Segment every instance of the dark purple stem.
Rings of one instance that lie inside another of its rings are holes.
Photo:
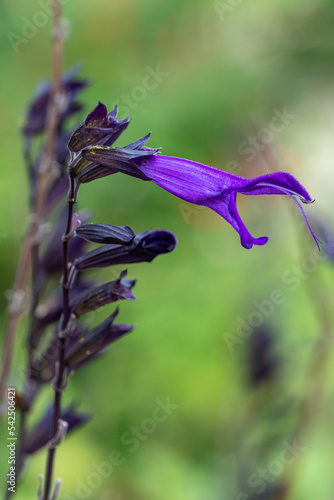
[[[61,398],[63,390],[63,381],[65,369],[66,337],[64,333],[67,330],[71,316],[70,312],[69,301],[68,272],[69,271],[68,236],[70,232],[73,212],[73,207],[76,200],[75,195],[75,188],[74,177],[71,170],[69,178],[70,184],[67,201],[68,205],[68,213],[66,229],[63,239],[63,273],[62,278],[63,300],[63,312],[59,326],[58,351],[58,360],[56,374],[54,382],[54,389],[55,393],[54,402],[53,425],[53,436],[56,436],[58,429],[61,412]],[[50,491],[52,482],[53,471],[56,448],[54,444],[48,448],[45,485],[43,500],[49,500]]]

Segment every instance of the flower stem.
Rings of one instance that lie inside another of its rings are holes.
[[[54,392],[53,433],[54,439],[57,434],[59,426],[59,422],[61,414],[61,399],[64,388],[63,380],[65,371],[65,364],[66,344],[67,336],[69,332],[69,323],[71,318],[69,302],[69,289],[68,285],[69,257],[68,247],[69,241],[68,235],[70,232],[73,213],[73,206],[76,201],[75,196],[75,186],[73,173],[70,172],[69,180],[70,184],[67,200],[68,206],[68,210],[66,230],[63,236],[63,270],[62,279],[63,301],[63,313],[61,317],[59,325],[58,344],[58,357],[57,368],[54,383]],[[50,489],[51,487],[54,463],[56,448],[58,444],[54,442],[49,446],[46,470],[46,479],[43,500],[49,500]]]
[[[54,154],[59,118],[59,104],[61,97],[62,85],[61,81],[62,65],[62,52],[63,38],[61,30],[61,10],[59,0],[52,0],[53,16],[52,59],[52,94],[48,109],[46,131],[46,144],[41,164],[38,178],[34,208],[30,224],[25,237],[13,287],[13,297],[9,312],[9,316],[4,335],[4,342],[0,378],[0,404],[6,400],[6,384],[10,373],[14,348],[17,327],[24,310],[23,304],[28,281],[32,257],[31,255],[43,219],[45,203],[49,187],[54,175]]]

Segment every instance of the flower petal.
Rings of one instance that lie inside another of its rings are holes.
[[[225,195],[226,199],[222,202],[222,196],[208,200],[204,205],[210,208],[216,212],[220,215],[238,232],[240,236],[241,244],[244,248],[250,249],[254,245],[263,245],[267,243],[268,237],[255,238],[252,236],[243,222],[238,212],[236,202],[236,194],[235,192],[229,195]]]

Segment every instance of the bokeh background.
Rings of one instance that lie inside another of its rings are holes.
[[[74,375],[64,399],[95,415],[89,424],[69,437],[57,453],[56,476],[64,479],[61,499],[140,500],[166,500],[327,499],[333,496],[333,380],[331,336],[334,265],[323,250],[320,254],[292,202],[282,197],[238,197],[239,211],[254,236],[269,235],[268,245],[244,250],[235,231],[217,215],[205,209],[189,205],[150,184],[118,174],[83,187],[79,207],[93,210],[95,221],[132,226],[136,233],[151,227],[170,229],[179,237],[177,250],[150,263],[128,267],[129,276],[139,279],[134,291],[139,300],[121,304],[120,320],[136,324],[135,331],[112,346],[107,355]],[[281,0],[208,2],[204,0],[157,2],[152,0],[88,1],[62,1],[68,34],[64,52],[64,68],[81,63],[81,75],[89,77],[92,84],[83,94],[88,112],[100,100],[110,108],[118,102],[121,118],[129,114],[134,118],[117,144],[124,145],[152,131],[149,146],[161,146],[164,154],[189,158],[249,177],[283,168],[298,178],[317,201],[306,209],[315,228],[319,219],[330,232],[333,217],[334,43],[334,3],[328,0],[296,1]],[[28,218],[28,195],[20,134],[23,112],[39,80],[50,78],[50,18],[46,1],[2,0],[0,7],[1,47],[0,55],[1,149],[0,214],[1,331],[5,324],[5,311]],[[29,461],[23,483],[15,495],[16,500],[36,499],[37,477],[44,471],[45,453],[40,451]],[[133,432],[133,426],[146,427],[158,402],[168,400],[177,407],[151,431],[142,433],[134,452],[121,436]],[[36,19],[41,24],[33,35],[14,48],[9,33],[24,37],[24,26]],[[110,474],[102,466],[117,449],[124,459]],[[162,73],[155,88],[142,90],[149,72],[158,68]],[[276,112],[288,113],[279,132],[267,133]],[[23,358],[25,323],[18,332],[16,368]],[[0,461],[4,489],[7,454],[3,425]],[[52,394],[49,388],[38,401],[36,420]],[[22,383],[14,366],[11,382],[19,390]],[[112,310],[108,307],[91,320],[100,321]],[[98,275],[107,281],[108,269]]]

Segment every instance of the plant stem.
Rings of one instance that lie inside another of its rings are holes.
[[[61,29],[61,12],[59,0],[52,0],[53,16],[52,59],[53,76],[52,79],[52,93],[49,104],[48,109],[46,129],[46,144],[37,182],[36,197],[34,207],[34,212],[24,240],[22,253],[19,262],[14,283],[12,304],[9,309],[9,316],[4,335],[4,341],[0,377],[0,404],[4,402],[6,397],[6,387],[11,368],[16,332],[19,321],[24,311],[23,302],[26,290],[31,262],[31,254],[33,246],[35,245],[40,226],[43,220],[44,208],[50,183],[54,175],[54,155],[57,133],[59,117],[59,104],[61,96],[62,85],[61,81],[62,65],[62,45],[63,43]]]
[[[63,300],[63,313],[60,320],[58,346],[58,365],[54,387],[55,394],[54,401],[53,426],[53,438],[57,434],[61,412],[61,398],[63,390],[63,381],[65,369],[66,339],[67,340],[65,332],[69,329],[69,322],[71,318],[69,303],[69,289],[67,283],[68,279],[69,261],[68,245],[73,213],[73,208],[75,201],[75,186],[73,173],[71,171],[69,176],[70,184],[67,201],[68,205],[68,212],[66,230],[63,239],[63,273],[62,278]],[[53,443],[48,450],[46,473],[45,487],[43,500],[49,500],[49,496],[51,487],[55,455],[57,443]]]

